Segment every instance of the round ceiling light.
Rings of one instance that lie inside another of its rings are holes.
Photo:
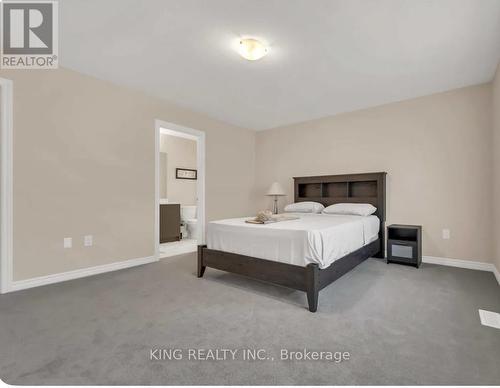
[[[241,39],[239,43],[239,52],[242,57],[248,60],[252,61],[260,59],[265,56],[268,52],[268,48],[261,42],[255,39],[247,38],[249,39]]]

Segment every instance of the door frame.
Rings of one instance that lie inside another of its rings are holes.
[[[159,171],[160,137],[160,131],[162,128],[196,137],[197,141],[197,209],[198,229],[197,244],[204,244],[205,240],[205,172],[206,139],[205,132],[199,130],[156,119],[155,122],[155,228],[154,232],[155,250],[155,257],[160,258],[160,242],[159,211],[160,207],[159,188]]]
[[[1,133],[0,137],[1,145],[0,152],[1,156],[0,199],[0,214],[1,218],[0,229],[0,293],[6,293],[10,291],[13,280],[13,83],[11,80],[0,78],[0,129]]]

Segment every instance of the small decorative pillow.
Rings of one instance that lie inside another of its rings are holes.
[[[270,220],[273,218],[273,214],[271,211],[267,210],[263,210],[258,212],[256,217],[255,220],[261,222],[265,222]]]
[[[324,207],[321,203],[309,201],[304,201],[306,202],[301,202],[290,204],[286,206],[285,205],[284,212],[287,213],[321,213],[321,212],[324,208]]]
[[[339,203],[329,206],[322,211],[322,213],[327,214],[333,214],[352,215],[367,216],[373,214],[378,209],[371,204],[355,203]]]

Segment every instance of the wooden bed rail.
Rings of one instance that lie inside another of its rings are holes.
[[[210,249],[205,245],[198,245],[198,256],[197,277],[203,277],[206,267],[225,271],[297,290],[306,292],[310,312],[316,312],[318,304],[319,291],[324,288],[368,258],[377,253],[380,249],[379,239],[336,261],[327,268],[321,270],[316,262],[309,264],[305,267],[226,252]]]

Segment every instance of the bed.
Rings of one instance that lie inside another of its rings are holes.
[[[338,203],[370,203],[378,209],[372,216],[313,214],[294,214],[298,219],[263,225],[244,223],[248,217],[210,222],[207,233],[207,245],[198,246],[198,277],[202,277],[207,266],[306,292],[310,312],[317,311],[319,291],[370,257],[384,257],[385,190],[386,172],[303,177],[294,177],[294,202],[315,201],[327,206]]]

